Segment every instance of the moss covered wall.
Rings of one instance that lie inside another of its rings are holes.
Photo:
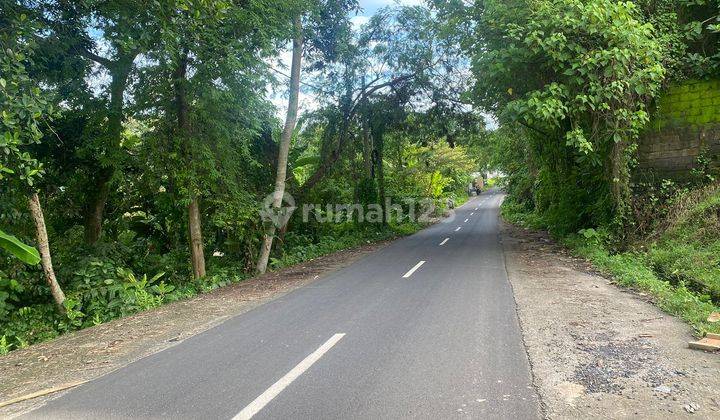
[[[702,152],[719,163],[720,149],[720,79],[703,81],[690,81],[670,87],[658,100],[651,122],[641,138],[638,151],[639,173],[663,177],[680,178],[688,176]]]

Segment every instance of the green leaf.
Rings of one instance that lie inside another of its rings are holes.
[[[40,261],[40,257],[38,251],[33,247],[26,245],[13,236],[7,234],[0,230],[0,247],[6,250],[14,256],[27,264],[34,265],[38,264]]]
[[[161,278],[161,277],[165,275],[165,272],[162,272],[158,273],[149,280],[148,283],[152,283],[156,281]]]

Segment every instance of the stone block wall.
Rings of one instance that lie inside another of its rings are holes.
[[[720,164],[720,80],[691,81],[671,87],[659,98],[650,124],[641,137],[638,150],[638,158],[639,162],[638,173],[644,177],[648,176],[666,178],[681,179],[689,176],[701,154],[713,160],[716,164]]]

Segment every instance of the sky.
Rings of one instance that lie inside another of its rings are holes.
[[[371,16],[379,9],[386,6],[390,6],[395,4],[406,5],[416,5],[423,4],[424,0],[360,0],[359,4],[362,11],[352,19],[354,24],[361,24],[366,22],[370,16]]]
[[[380,8],[398,3],[402,5],[417,5],[425,3],[423,0],[359,0],[360,7],[364,10],[363,11],[362,15],[369,16],[371,15]]]
[[[363,22],[365,21],[379,9],[386,6],[391,6],[395,4],[399,4],[405,6],[410,6],[424,3],[424,0],[360,0],[359,3],[362,10],[353,20]]]

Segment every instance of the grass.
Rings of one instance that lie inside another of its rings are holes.
[[[649,245],[645,256],[648,263],[658,274],[676,284],[683,282],[698,293],[709,296],[715,303],[720,303],[720,186],[716,185],[687,194],[672,209],[670,215],[661,228],[657,239]]]
[[[588,260],[604,274],[614,279],[619,285],[646,293],[651,296],[654,303],[665,312],[682,319],[692,326],[700,337],[708,332],[720,333],[720,325],[707,322],[708,316],[714,311],[720,310],[710,299],[708,295],[701,294],[687,287],[683,280],[675,284],[660,277],[648,263],[647,256],[639,253],[629,252],[612,254],[602,245],[588,240],[577,234],[564,239],[562,244],[573,250],[575,254]]]
[[[612,253],[604,246],[602,236],[593,230],[560,238],[562,244],[570,249],[575,254],[588,260],[603,274],[614,279],[620,285],[647,294],[657,306],[668,314],[679,317],[692,326],[698,335],[702,336],[709,332],[720,333],[720,323],[708,323],[707,318],[713,311],[720,311],[712,292],[720,283],[718,260],[720,256],[718,230],[712,231],[717,224],[717,212],[720,205],[720,198],[717,189],[692,197],[692,204],[684,199],[685,210],[675,212],[666,222],[656,241],[652,242],[649,247],[628,252]],[[532,229],[544,229],[543,220],[537,214],[511,202],[502,206],[502,217],[510,223]]]
[[[361,246],[367,244],[409,235],[414,233],[423,228],[423,225],[416,223],[405,223],[399,224],[391,223],[385,228],[380,230],[375,228],[370,228],[363,230],[359,230],[346,234],[337,234],[330,236],[324,237],[319,241],[315,243],[309,243],[295,246],[279,258],[271,258],[271,269],[276,270],[285,267],[301,263],[331,253]]]

